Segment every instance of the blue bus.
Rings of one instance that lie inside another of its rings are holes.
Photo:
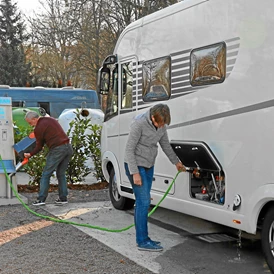
[[[56,88],[32,87],[11,87],[4,85],[0,85],[0,97],[12,97],[12,107],[40,107],[44,109],[49,115],[57,119],[64,109],[86,108],[97,109],[101,109],[96,90],[89,90],[70,87]]]

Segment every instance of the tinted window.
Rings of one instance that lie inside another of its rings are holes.
[[[192,86],[196,86],[212,84],[220,83],[225,80],[226,68],[226,45],[223,41],[222,43],[220,43],[201,48],[195,49],[191,52],[191,62],[190,67],[191,71],[190,76],[191,77],[190,82]]]
[[[168,100],[171,95],[171,62],[170,57],[165,57],[153,60],[144,62],[142,71],[143,75],[142,92],[143,97],[143,101],[147,102],[152,101]]]

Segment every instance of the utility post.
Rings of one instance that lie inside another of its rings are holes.
[[[13,124],[12,115],[12,101],[10,97],[0,97],[0,153],[2,160],[0,163],[0,206],[2,205],[17,204],[21,202],[17,198],[13,192],[8,179],[5,173],[5,169],[11,182],[15,190],[17,191],[16,173],[15,160],[15,153],[13,148],[14,142]]]

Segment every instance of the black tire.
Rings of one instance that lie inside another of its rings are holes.
[[[125,210],[133,208],[135,201],[129,198],[120,196],[119,191],[118,193],[118,188],[115,173],[113,168],[110,173],[109,188],[109,195],[114,208],[121,210]]]
[[[261,234],[261,239],[262,249],[267,263],[273,274],[274,272],[274,207],[271,207],[266,214],[265,218],[264,219]]]

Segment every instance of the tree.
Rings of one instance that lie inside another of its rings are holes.
[[[63,84],[71,80],[73,87],[91,88],[95,89],[98,70],[106,56],[112,53],[116,43],[121,33],[128,24],[148,14],[163,8],[177,2],[177,0],[97,0],[90,1],[83,0],[45,0],[40,2],[43,8],[42,12],[29,19],[32,32],[32,52],[31,58],[33,65],[32,76],[36,83],[42,80],[51,83],[61,79]]]
[[[81,82],[84,87],[90,87],[96,90],[96,79],[98,71],[104,58],[111,53],[115,45],[116,40],[113,39],[113,35],[108,32],[106,32],[105,13],[108,6],[108,1],[104,0],[99,0],[95,1],[89,1],[81,3],[74,3],[74,9],[79,15],[74,16],[76,28],[74,33],[77,43],[74,48],[73,57],[78,68],[81,72]]]
[[[17,11],[17,4],[12,4],[10,0],[2,0],[0,7],[0,84],[4,84],[12,86],[25,86],[28,80],[28,76],[30,69],[30,63],[27,63],[25,54],[24,49],[24,42],[26,42],[28,38],[25,26],[21,17],[21,13]]]
[[[32,45],[35,49],[36,54],[35,59],[36,66],[40,68],[39,75],[40,80],[48,81],[51,83],[60,79],[65,84],[70,79],[75,87],[77,82],[79,72],[71,55],[76,43],[74,36],[75,26],[74,14],[73,10],[68,2],[63,0],[47,0],[40,4],[45,8],[43,12],[39,14],[35,14],[35,17],[29,19],[31,27]]]

